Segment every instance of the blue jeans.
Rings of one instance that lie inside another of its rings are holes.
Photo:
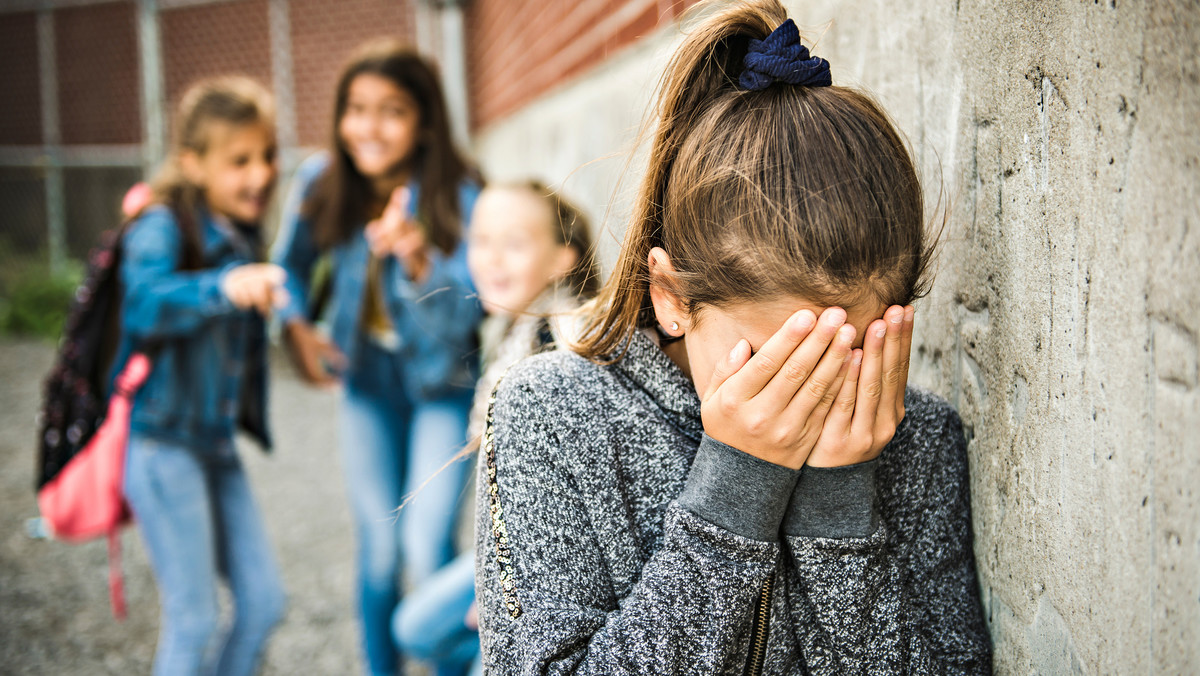
[[[462,460],[450,462],[465,444],[467,419],[471,404],[470,390],[446,398],[414,402],[405,394],[403,365],[395,354],[363,340],[352,371],[346,378],[340,417],[340,435],[345,479],[357,537],[358,598],[368,670],[373,674],[396,674],[400,658],[390,632],[391,618],[401,596],[402,570],[410,584],[419,585],[454,556],[454,528],[469,463]],[[399,511],[407,496],[413,496]]]
[[[481,673],[479,632],[467,626],[464,619],[475,600],[474,551],[468,551],[459,556],[403,601],[393,618],[393,629],[397,643],[406,654],[435,665],[438,676],[462,676],[472,664]]]
[[[286,601],[279,570],[242,466],[230,441],[215,449],[191,450],[184,446],[132,435],[128,445],[124,491],[144,541],[157,582],[161,609],[161,625],[153,672],[160,676],[211,674],[236,676],[254,674],[267,637],[283,615]],[[227,629],[218,636],[219,616],[217,585],[219,575],[226,578],[233,596],[234,615]]]

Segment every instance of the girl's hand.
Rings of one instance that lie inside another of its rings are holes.
[[[310,384],[322,387],[329,387],[337,384],[338,380],[330,371],[330,367],[339,372],[344,369],[346,361],[344,355],[326,338],[309,323],[301,319],[287,323],[285,330],[286,343],[293,363],[303,379]]]
[[[751,357],[749,343],[743,338],[715,368],[701,407],[703,425],[707,434],[715,439],[766,461],[796,469],[801,468],[821,435],[825,418],[846,374],[855,328],[846,324],[846,312],[840,308],[827,308],[818,319],[809,309],[797,312]]]
[[[399,187],[393,191],[381,217],[367,224],[365,234],[372,253],[377,256],[394,255],[402,261],[411,278],[415,281],[422,281],[426,276],[428,265],[428,249],[425,234],[418,224],[408,218],[408,210],[411,193],[407,187]]]
[[[876,320],[868,326],[862,350],[855,350],[849,369],[828,415],[819,440],[805,463],[817,467],[831,467],[855,464],[874,459],[891,439],[905,414],[904,397],[907,381],[915,310],[911,307],[892,306],[884,314],[883,319]]]
[[[220,282],[220,290],[239,309],[253,309],[268,317],[274,309],[285,306],[289,298],[283,286],[286,279],[286,272],[277,265],[269,263],[252,263],[238,266],[225,273]]]

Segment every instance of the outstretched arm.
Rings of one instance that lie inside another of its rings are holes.
[[[178,269],[182,254],[182,234],[174,217],[167,208],[156,208],[149,211],[130,226],[123,239],[121,277],[124,288],[122,307],[122,329],[142,341],[190,334],[213,318],[227,315],[239,311],[221,289],[222,279],[236,264],[217,269],[182,271]]]

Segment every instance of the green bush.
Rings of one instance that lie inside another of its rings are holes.
[[[57,339],[60,335],[76,288],[82,280],[84,266],[72,260],[58,271],[52,271],[47,263],[26,261],[8,261],[9,274],[0,289],[0,333],[36,336]]]

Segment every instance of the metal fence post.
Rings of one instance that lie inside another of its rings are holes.
[[[37,13],[38,54],[41,103],[41,118],[43,149],[42,163],[45,179],[45,198],[49,261],[52,271],[57,272],[61,270],[66,258],[66,224],[64,179],[61,154],[61,137],[59,113],[58,86],[54,15],[49,5],[44,5]]]
[[[158,0],[138,0],[138,37],[141,72],[141,107],[143,122],[143,144],[142,148],[144,176],[149,179],[165,155],[166,124],[163,111],[165,104],[165,88],[162,64],[161,35],[158,17]]]
[[[276,99],[276,125],[277,141],[281,150],[282,175],[289,175],[293,168],[298,163],[297,150],[297,138],[290,17],[289,12],[289,0],[269,0],[269,30],[272,85]]]

